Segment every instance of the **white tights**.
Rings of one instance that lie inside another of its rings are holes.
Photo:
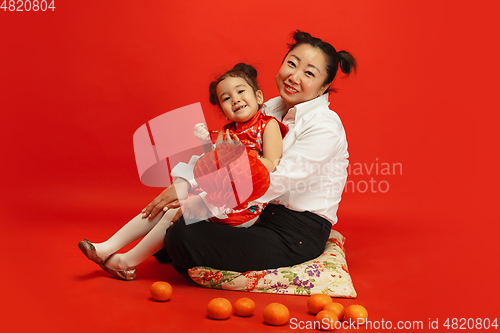
[[[161,249],[164,245],[165,232],[170,225],[171,220],[177,211],[177,209],[170,209],[165,213],[161,210],[151,222],[148,218],[142,218],[142,213],[132,219],[106,241],[102,243],[93,243],[99,257],[106,258],[113,254],[125,246],[144,236],[144,238],[133,248],[125,253],[115,254],[106,261],[106,266],[116,269],[122,269],[136,266]]]

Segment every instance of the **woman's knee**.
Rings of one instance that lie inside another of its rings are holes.
[[[170,247],[171,248],[175,248],[179,245],[177,244],[181,244],[185,243],[186,239],[185,239],[188,235],[188,233],[186,233],[186,226],[183,219],[181,218],[171,226],[169,227],[168,231],[165,236],[165,247],[168,251]]]
[[[202,221],[195,224],[186,225],[185,221],[181,218],[170,227],[165,237],[165,248],[175,263],[176,260],[190,260],[197,248],[196,244],[207,237],[206,232],[203,230],[206,222]]]
[[[197,246],[201,234],[203,238],[207,238],[205,234],[201,229],[205,226],[200,224],[207,222],[199,222],[200,225],[186,225],[184,220],[180,219],[169,228],[165,238],[165,247],[169,255],[172,260],[173,264],[177,270],[185,270],[190,268],[196,266],[200,256],[198,246]]]

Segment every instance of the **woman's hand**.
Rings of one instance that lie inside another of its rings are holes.
[[[205,204],[200,196],[196,195],[189,198],[185,200],[180,200],[180,208],[172,219],[172,222],[176,222],[181,216],[184,216],[184,219],[198,220],[199,221],[206,219],[209,217],[210,212],[208,208]]]
[[[149,217],[149,220],[151,220],[161,211],[165,211],[171,208],[175,208],[179,207],[179,200],[186,199],[190,186],[189,182],[181,178],[177,178],[170,186],[160,193],[147,207],[143,209],[142,214],[143,218]]]

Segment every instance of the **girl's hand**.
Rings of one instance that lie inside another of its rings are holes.
[[[182,215],[186,221],[188,219],[192,220],[196,220],[200,221],[205,219],[209,217],[210,212],[208,208],[205,204],[200,196],[196,195],[189,198],[185,200],[180,200],[180,208],[172,219],[172,222],[176,222]]]
[[[143,209],[142,214],[143,218],[149,217],[149,220],[151,220],[160,212],[171,208],[175,208],[179,207],[179,199],[185,199],[190,188],[190,184],[185,180],[181,178],[177,178],[173,183],[173,184],[160,193],[147,207]]]
[[[230,134],[228,128],[226,131],[226,137],[224,141],[223,138],[223,130],[220,131],[218,136],[215,142],[216,144],[224,142],[232,143],[235,145],[239,143],[240,141],[237,135],[235,134]]]
[[[199,123],[194,126],[194,135],[201,143],[211,142],[210,134],[206,127],[204,123]]]
[[[215,141],[215,143],[216,145],[223,142],[223,130],[219,131],[218,135]]]
[[[235,134],[230,135],[228,128],[226,131],[226,142],[233,143],[235,145],[237,145],[240,141],[237,135]]]
[[[199,123],[195,125],[194,130],[194,136],[199,140],[202,145],[203,151],[204,153],[208,153],[212,151],[213,147],[210,134],[204,123]]]

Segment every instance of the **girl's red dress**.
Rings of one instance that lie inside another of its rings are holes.
[[[272,116],[267,116],[258,111],[250,120],[244,123],[237,123],[233,122],[225,125],[223,128],[225,140],[226,129],[231,134],[236,134],[240,141],[245,145],[247,149],[255,151],[259,157],[263,157],[263,135],[265,128],[270,121],[274,119],[278,122],[282,136],[282,139],[286,134],[287,130],[285,125]],[[234,226],[239,226],[245,223],[250,222],[244,227],[248,227],[258,221],[259,216],[266,204],[252,203],[252,205],[244,209],[235,210],[230,208],[226,209],[226,214],[223,216],[209,218],[212,222]],[[253,189],[256,190],[263,190],[261,189]],[[264,190],[262,194],[266,193]]]

